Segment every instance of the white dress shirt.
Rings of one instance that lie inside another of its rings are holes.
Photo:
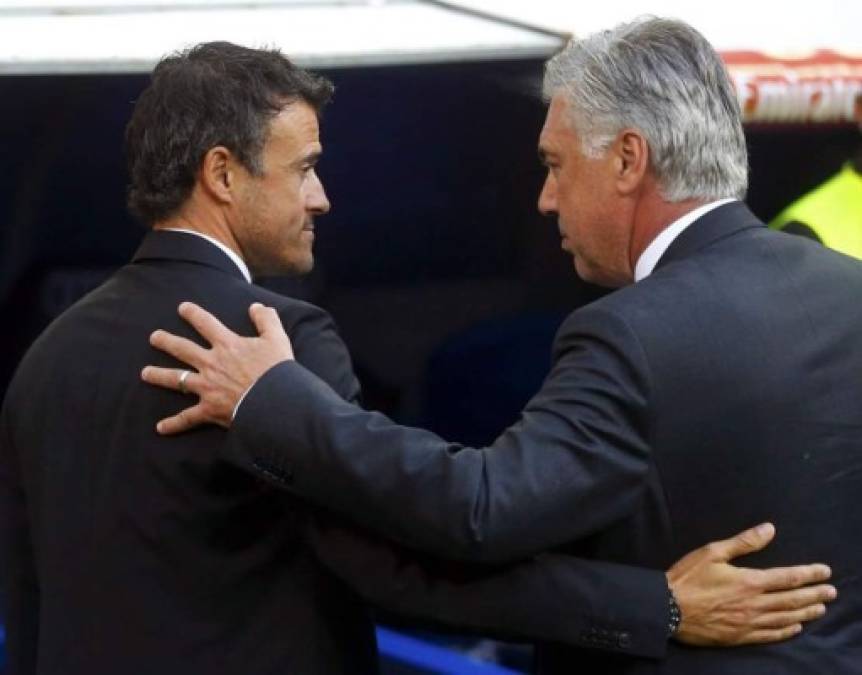
[[[710,211],[722,205],[736,200],[732,198],[724,198],[703,205],[687,213],[672,223],[662,231],[658,235],[647,247],[636,262],[633,279],[637,282],[649,276],[662,256],[677,237],[696,220]]]
[[[221,250],[234,262],[241,272],[246,281],[252,284],[252,277],[249,269],[243,259],[235,252],[223,243],[208,235],[194,230],[182,228],[160,228],[161,231],[165,231],[180,232],[195,235],[204,239],[216,246]]]

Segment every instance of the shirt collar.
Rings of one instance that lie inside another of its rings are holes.
[[[698,219],[707,213],[722,205],[736,200],[732,198],[724,198],[703,205],[685,214],[660,232],[646,248],[636,262],[634,274],[635,282],[641,281],[652,273],[656,265],[662,256],[675,239],[686,229]]]
[[[252,283],[252,277],[249,269],[243,259],[235,252],[223,243],[208,235],[194,230],[182,228],[159,228],[163,231],[181,232],[182,233],[193,234],[206,240],[220,249],[234,262],[241,272],[247,282]]]

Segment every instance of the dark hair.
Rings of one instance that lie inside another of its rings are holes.
[[[224,145],[254,175],[261,173],[260,155],[267,138],[270,120],[293,100],[302,100],[319,112],[332,96],[333,84],[325,78],[296,67],[277,49],[252,49],[225,42],[208,42],[166,57],[156,65],[149,85],[137,100],[125,137],[129,172],[128,207],[133,214],[150,226],[174,214],[190,195],[203,157],[213,146]]]

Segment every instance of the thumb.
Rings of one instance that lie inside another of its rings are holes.
[[[744,531],[731,538],[715,543],[713,548],[718,551],[720,559],[725,562],[740,556],[753,553],[762,549],[771,542],[775,535],[775,527],[770,523],[763,523],[755,527]]]
[[[253,303],[249,309],[249,315],[257,330],[261,337],[280,338],[287,338],[279,317],[277,313],[273,308],[265,306],[259,303]]]

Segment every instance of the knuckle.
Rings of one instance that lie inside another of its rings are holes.
[[[751,644],[763,644],[776,641],[782,639],[781,634],[781,630],[775,629],[762,629],[751,634],[750,639],[747,641]]]
[[[780,611],[770,616],[768,626],[777,630],[783,629],[799,621],[802,616],[804,616],[804,611],[800,610],[794,611]]]
[[[790,584],[786,572],[782,570],[765,570],[759,572],[760,587],[764,590],[770,589],[774,591],[780,591],[789,588]]]
[[[761,592],[768,584],[768,577],[762,570],[745,570],[745,571],[741,578],[741,585],[748,592],[753,594]]]
[[[752,549],[756,548],[759,542],[754,534],[751,530],[747,530],[737,536],[738,542],[742,544],[745,549]]]
[[[777,608],[778,609],[787,611],[800,609],[810,604],[810,598],[804,593],[789,595],[781,601]]]
[[[787,571],[785,576],[785,580],[787,585],[792,587],[796,587],[804,583],[805,579],[803,571],[798,568],[794,568]]]
[[[722,546],[719,542],[711,542],[705,545],[704,550],[709,558],[714,560],[719,559],[723,557],[724,550]]]

